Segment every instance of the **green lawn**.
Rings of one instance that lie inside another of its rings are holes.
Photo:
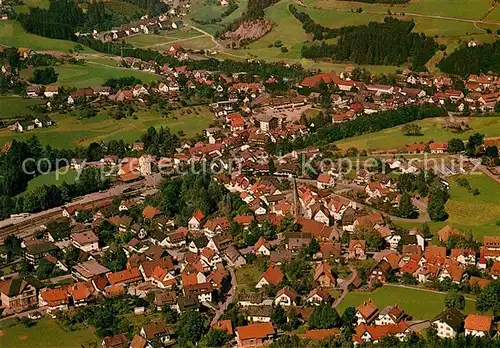
[[[238,286],[238,290],[241,291],[245,290],[248,291],[256,291],[255,286],[258,282],[262,276],[264,272],[258,268],[256,264],[246,265],[239,268],[235,270]]]
[[[24,116],[37,114],[28,107],[38,105],[43,105],[45,101],[38,99],[32,99],[24,98],[17,96],[0,96],[0,119],[11,119]]]
[[[77,44],[70,41],[47,38],[28,33],[24,30],[18,22],[9,20],[7,21],[0,21],[0,44],[18,47],[29,47],[36,51],[40,51],[47,50],[67,52]],[[85,51],[90,52],[91,50],[86,47]]]
[[[405,136],[401,130],[403,126],[399,126],[373,133],[369,133],[363,135],[342,140],[336,143],[338,147],[345,150],[351,147],[355,147],[359,149],[384,149],[403,148],[408,144],[433,141],[437,142],[442,141],[448,141],[453,138],[468,139],[469,136],[477,132],[484,134],[488,137],[495,136],[500,136],[500,117],[476,117],[471,120],[470,124],[471,130],[458,134],[445,130],[442,126],[446,119],[442,118],[421,120],[413,122],[422,127],[423,136]]]
[[[477,189],[481,192],[476,197],[465,188],[459,187],[456,183],[456,178],[450,179],[450,198],[446,205],[446,210],[449,215],[448,223],[458,229],[465,232],[471,232],[477,239],[482,240],[483,235],[500,235],[500,185],[482,173],[475,173],[468,175],[461,176],[468,180],[472,189]]]
[[[75,348],[88,347],[102,342],[95,336],[93,329],[85,329],[74,331],[67,331],[60,327],[54,319],[45,318],[38,321],[34,327],[27,328],[23,325],[18,325],[5,329],[0,337],[0,346],[11,348],[52,348],[56,347]]]
[[[194,136],[210,125],[212,118],[212,113],[207,107],[197,107],[195,108],[185,108],[173,111],[169,118],[164,118],[155,109],[139,111],[135,113],[138,119],[127,118],[120,120],[110,118],[106,110],[101,111],[96,117],[89,119],[80,119],[69,114],[59,114],[51,116],[56,123],[54,126],[22,133],[16,133],[5,129],[0,131],[0,145],[14,139],[25,140],[35,134],[44,146],[48,144],[57,148],[65,148],[79,146],[85,146],[92,142],[106,141],[113,139],[122,139],[127,142],[135,142],[149,126],[161,127],[169,127],[172,132],[183,130],[186,136]]]
[[[61,168],[60,170],[41,175],[36,177],[28,182],[28,186],[26,192],[31,191],[37,187],[45,185],[53,185],[60,186],[64,182],[70,184],[74,183],[77,177],[77,171],[65,168]]]
[[[457,185],[456,180],[459,176],[448,179],[450,183],[450,198],[446,205],[446,210],[450,217],[444,222],[429,222],[428,225],[431,231],[435,233],[444,226],[448,224],[463,232],[470,232],[477,240],[482,241],[483,235],[500,235],[500,194],[500,185],[482,173],[474,173],[467,175],[460,175],[467,179],[472,189],[478,189],[480,194],[475,196],[466,189]],[[407,229],[415,227],[422,228],[422,223],[401,222],[397,221],[397,225]]]
[[[381,311],[386,306],[398,304],[406,313],[412,316],[414,320],[423,319],[431,319],[445,309],[444,302],[446,294],[429,292],[417,289],[412,289],[396,287],[388,285],[384,285],[373,292],[350,292],[339,305],[338,309],[339,313],[343,313],[346,308],[350,306],[356,307],[364,301],[368,299],[372,299]],[[465,313],[472,313],[476,312],[475,305],[475,301],[470,300],[466,300],[466,304]],[[466,298],[472,298],[472,295],[466,295]]]
[[[79,88],[100,86],[110,77],[116,78],[132,76],[139,78],[146,83],[158,80],[158,76],[154,74],[135,70],[127,68],[123,68],[104,64],[99,62],[88,61],[85,65],[66,65],[56,66],[55,69],[59,75],[58,80],[58,84],[67,87],[74,87]]]

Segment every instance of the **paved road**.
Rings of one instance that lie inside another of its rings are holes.
[[[237,286],[237,282],[236,275],[233,268],[229,267],[227,268],[231,276],[231,287],[226,297],[225,301],[221,304],[219,304],[219,309],[216,310],[215,315],[211,322],[211,325],[215,324],[222,316],[223,314],[227,309],[230,303],[232,303],[233,299],[235,295]]]
[[[14,318],[19,318],[26,317],[30,314],[38,313],[45,314],[48,307],[46,306],[42,306],[44,307],[38,307],[38,308],[27,311],[26,311],[19,313],[6,317],[0,318],[0,322],[1,321]]]

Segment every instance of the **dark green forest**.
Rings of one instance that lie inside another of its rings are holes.
[[[425,35],[411,32],[415,25],[413,21],[402,21],[386,16],[383,23],[371,22],[367,25],[352,27],[340,33],[338,44],[327,44],[323,42],[319,45],[302,46],[302,56],[309,59],[330,58],[341,61],[350,61],[360,64],[383,65],[401,65],[411,63],[411,69],[419,71],[426,70],[425,65],[438,49],[438,44],[431,38]],[[329,31],[327,37],[331,37]]]
[[[450,74],[460,75],[464,77],[470,74],[486,73],[490,71],[494,73],[500,73],[500,41],[497,40],[493,43],[487,43],[474,47],[469,47],[465,45],[453,52],[438,63],[437,66],[441,71]]]

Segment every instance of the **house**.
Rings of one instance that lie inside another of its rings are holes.
[[[67,309],[70,301],[67,291],[61,287],[51,289],[45,289],[41,291],[38,298],[39,300],[39,306],[41,307],[48,306],[48,311],[61,310]]]
[[[91,259],[93,260],[88,260],[78,264],[72,267],[72,274],[74,278],[86,281],[97,278],[98,276],[103,276],[111,271],[104,266],[98,263],[98,261]]]
[[[369,278],[370,283],[374,284],[375,283],[386,283],[389,276],[392,270],[392,268],[389,262],[383,259],[382,259],[373,267],[370,273]]]
[[[122,284],[126,285],[135,283],[143,280],[141,273],[138,267],[132,267],[134,268],[127,269],[113,273],[110,273],[106,275],[111,285],[115,285]]]
[[[318,175],[317,180],[317,187],[320,189],[326,189],[334,185],[333,179],[332,178],[329,174],[323,173],[322,173]]]
[[[277,286],[280,284],[284,277],[279,267],[280,266],[270,265],[261,278],[255,287],[259,289],[267,285],[272,285]]]
[[[221,257],[220,256],[217,252],[212,249],[208,247],[204,247],[206,248],[203,248],[200,254],[200,260],[205,267],[205,268],[210,269],[216,267],[217,263],[221,263],[222,261]]]
[[[320,287],[317,287],[310,292],[305,299],[305,301],[309,304],[317,306],[324,302],[327,302],[330,298],[330,296],[328,292],[324,289]]]
[[[241,254],[235,247],[231,245],[226,249],[224,251],[224,255],[226,260],[231,267],[237,267],[235,268],[242,266],[246,264],[246,260]]]
[[[379,311],[377,307],[374,302],[370,299],[369,299],[360,304],[356,309],[356,314],[355,314],[357,321],[357,325],[363,324],[363,323],[368,325],[372,323],[378,316]]]
[[[465,335],[469,335],[473,336],[482,337],[488,336],[491,334],[493,318],[491,316],[474,314],[469,314],[465,319],[464,323]]]
[[[193,215],[188,222],[188,228],[191,230],[199,230],[201,226],[202,222],[205,217],[205,215],[199,209],[195,211]]]
[[[211,219],[207,221],[206,222],[204,226],[204,232],[207,237],[212,238],[219,234],[220,234],[224,231],[228,230],[230,226],[230,222],[228,221],[227,217],[220,217],[212,219]]]
[[[364,240],[350,240],[348,250],[348,258],[353,259],[358,259],[362,260],[366,259],[366,241]]]
[[[25,310],[32,306],[36,305],[38,301],[35,287],[30,284],[25,280],[18,278],[12,278],[7,280],[0,282],[0,288],[1,308],[4,308],[6,312],[4,314],[8,312],[20,312]]]
[[[336,279],[333,275],[331,271],[331,267],[328,263],[324,262],[321,262],[316,266],[313,279],[322,287],[328,288],[335,287],[336,283]]]
[[[295,301],[297,297],[297,293],[291,288],[289,286],[285,286],[285,287],[278,291],[274,301],[274,305],[276,306],[280,305],[281,306],[294,306],[296,305]]]
[[[58,86],[54,85],[47,85],[44,92],[44,96],[47,98],[51,98],[55,96],[56,95],[58,95],[58,90],[59,92]]]
[[[126,334],[122,333],[119,334],[105,337],[102,342],[101,345],[102,348],[127,348],[129,347],[128,340]]]
[[[31,98],[38,97],[40,93],[40,86],[36,85],[30,85],[26,87],[26,93],[28,97],[33,97]]]
[[[238,347],[260,347],[265,344],[271,343],[273,341],[275,333],[275,329],[271,323],[255,323],[245,326],[240,326],[236,328],[236,338]]]
[[[190,241],[188,248],[189,251],[194,253],[197,254],[205,247],[206,247],[209,241],[207,237],[204,235],[201,236]]]
[[[44,258],[59,249],[56,245],[50,242],[36,242],[36,243],[28,245],[23,250],[23,256],[26,261],[34,265],[37,264],[40,259]]]
[[[143,210],[142,214],[144,218],[144,219],[151,220],[155,217],[157,216],[161,213],[159,209],[151,206],[152,205],[147,205]]]
[[[74,246],[79,249],[87,253],[91,253],[100,249],[98,244],[99,240],[97,235],[92,231],[84,231],[86,232],[75,233],[71,234],[71,241]]]
[[[387,336],[393,336],[402,341],[410,332],[409,325],[403,321],[397,324],[383,325],[370,325],[362,324],[358,325],[355,329],[355,334],[353,335],[353,339],[354,343],[360,344],[364,342],[368,342],[377,343],[383,338]]]
[[[31,121],[18,121],[12,126],[8,126],[10,127],[8,128],[21,133],[25,131],[29,131],[35,129],[36,125]]]
[[[157,322],[148,324],[142,327],[140,331],[140,336],[147,340],[148,343],[152,345],[157,344],[164,345],[171,341],[173,333],[171,329],[166,327],[165,323],[162,320]]]
[[[375,320],[375,325],[392,325],[397,324],[403,320],[406,316],[404,312],[398,305],[393,305],[395,306],[387,306],[379,312],[377,317]]]
[[[439,239],[439,241],[446,242],[450,239],[450,237],[463,235],[462,233],[458,231],[454,228],[448,225],[447,225],[441,229],[437,232]]]
[[[255,255],[259,255],[270,256],[271,252],[269,245],[266,242],[263,236],[261,236],[256,243],[253,248]]]
[[[442,312],[435,317],[431,322],[437,330],[437,335],[441,338],[454,338],[458,333],[462,331],[465,317],[458,309],[454,308],[450,308]]]
[[[270,305],[262,305],[260,306],[247,306],[241,310],[241,314],[246,318],[248,322],[255,323],[255,322],[264,323],[271,323],[271,317],[274,307]]]
[[[341,331],[337,328],[333,328],[331,329],[324,329],[306,330],[305,337],[307,339],[313,340],[314,341],[321,341],[331,337],[339,336]]]

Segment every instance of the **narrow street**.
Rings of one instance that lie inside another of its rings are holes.
[[[225,311],[228,307],[230,303],[232,303],[234,297],[236,293],[237,283],[236,275],[233,268],[231,267],[227,267],[228,270],[231,276],[231,287],[224,302],[220,304],[219,303],[219,308],[220,309],[216,310],[215,315],[211,322],[211,325],[215,324],[222,316]]]
[[[332,306],[333,308],[337,308],[347,295],[349,292],[349,285],[356,279],[357,275],[357,271],[354,267],[350,267],[350,269],[352,273],[350,278],[342,283],[340,286],[343,290],[341,296],[335,300],[335,301]]]

